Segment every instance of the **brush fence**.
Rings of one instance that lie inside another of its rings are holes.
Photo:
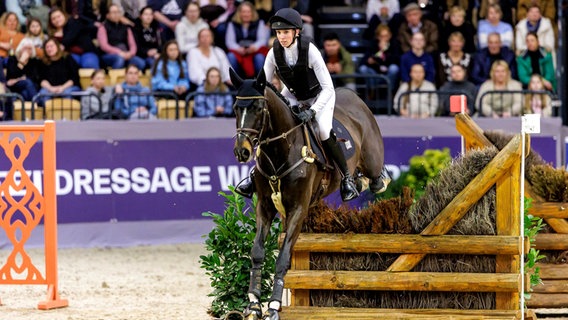
[[[545,221],[556,233],[541,233],[537,235],[533,247],[539,250],[547,250],[568,251],[568,203],[546,202],[533,191],[529,183],[525,183],[525,196],[532,198],[533,200],[529,213],[535,216],[543,218]],[[537,264],[540,268],[540,274],[543,284],[532,287],[531,296],[526,303],[529,308],[566,308],[568,305],[568,264]],[[493,145],[485,136],[481,128],[467,116],[460,115],[456,117],[456,125],[457,129],[460,133],[464,137],[467,149],[487,147]]]
[[[521,135],[517,135],[495,157],[439,214],[419,235],[386,234],[301,234],[294,248],[291,266],[284,283],[291,291],[291,306],[284,308],[280,319],[366,319],[407,318],[416,319],[425,318],[480,319],[484,318],[499,319],[514,319],[520,317],[520,293],[521,289],[520,256],[522,246],[520,234],[520,183]],[[310,290],[352,290],[397,291],[496,292],[496,310],[420,309],[378,309],[310,307]],[[393,253],[401,255],[384,271],[340,271],[310,270],[310,253]],[[413,268],[428,254],[496,255],[496,273],[412,272]],[[496,186],[497,197],[496,206],[496,220],[497,236],[445,235],[492,186]]]

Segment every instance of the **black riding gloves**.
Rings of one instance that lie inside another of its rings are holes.
[[[301,112],[297,115],[299,120],[303,123],[307,123],[308,122],[315,117],[316,112],[312,109],[308,109]]]

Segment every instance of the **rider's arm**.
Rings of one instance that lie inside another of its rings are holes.
[[[313,69],[322,89],[317,98],[315,102],[311,107],[314,111],[319,112],[324,108],[325,108],[330,100],[331,99],[335,100],[335,93],[333,83],[329,72],[326,66],[322,56],[320,52],[314,44],[310,43],[310,46],[308,54],[309,67]]]
[[[265,73],[267,83],[268,81],[270,84],[273,78],[276,67],[276,63],[272,47],[268,53],[265,60],[263,68]]]

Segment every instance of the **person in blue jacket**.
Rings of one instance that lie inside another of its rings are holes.
[[[196,117],[216,117],[231,116],[233,111],[232,107],[233,105],[233,99],[226,85],[221,80],[221,71],[216,67],[210,67],[206,73],[206,78],[203,84],[197,88],[197,94],[195,98],[194,113]],[[217,93],[215,94],[201,94],[203,93]]]
[[[126,67],[125,74],[125,81],[121,84],[117,84],[115,88],[115,92],[118,96],[115,100],[114,108],[121,111],[122,116],[126,119],[156,119],[157,108],[154,97],[149,93],[151,92],[149,88],[142,86],[139,80],[140,70],[136,65],[131,64]]]
[[[184,98],[188,92],[190,87],[188,67],[186,61],[183,60],[177,42],[174,40],[169,40],[164,46],[159,60],[157,60],[153,67],[151,83],[153,91],[160,91],[173,92],[180,98]]]
[[[490,71],[493,63],[498,60],[504,60],[510,67],[512,79],[518,80],[516,57],[513,51],[509,48],[505,46],[502,46],[501,37],[498,33],[492,33],[488,35],[487,42],[488,43],[487,47],[478,51],[474,56],[471,74],[469,80],[478,86],[490,78]]]

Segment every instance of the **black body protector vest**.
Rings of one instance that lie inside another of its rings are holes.
[[[293,66],[289,66],[286,61],[284,54],[284,49],[277,39],[274,41],[273,50],[276,63],[276,71],[282,81],[294,96],[300,101],[307,100],[315,97],[320,93],[322,89],[313,69],[308,67],[308,54],[310,41],[301,37],[297,39],[299,52],[297,63]]]

